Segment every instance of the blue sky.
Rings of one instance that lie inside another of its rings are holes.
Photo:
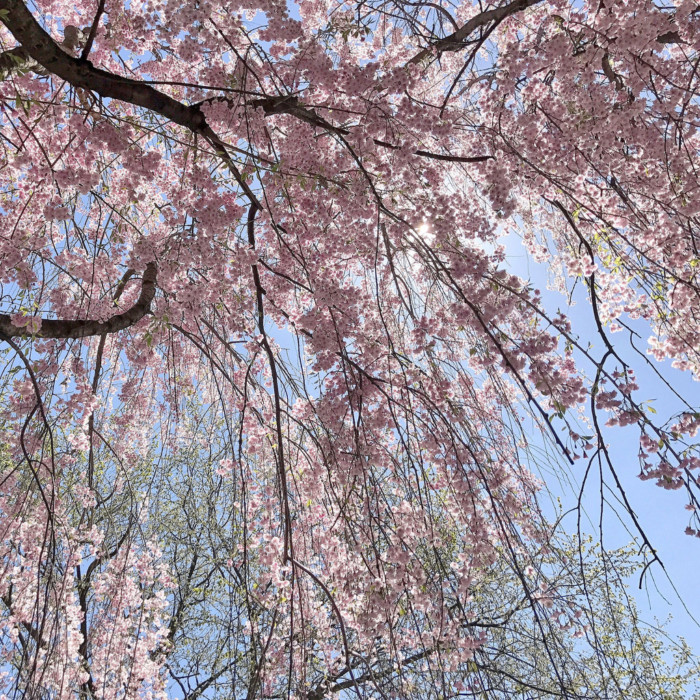
[[[684,535],[689,513],[683,508],[686,502],[682,492],[665,490],[656,486],[654,481],[640,481],[638,451],[639,429],[634,426],[603,429],[616,472],[639,521],[664,564],[665,571],[656,563],[647,571],[640,591],[638,577],[629,582],[642,618],[649,622],[671,618],[666,628],[672,636],[683,636],[698,654],[700,648],[700,605],[697,599],[697,557],[700,550],[700,540]],[[585,285],[581,279],[574,293],[572,306],[567,306],[567,300],[560,293],[546,290],[553,272],[548,264],[535,262],[514,234],[504,239],[509,268],[541,290],[545,306],[551,310],[562,309],[571,319],[573,332],[593,344],[592,353],[600,357],[602,342],[598,335]],[[635,394],[639,401],[650,401],[656,413],[653,417],[661,423],[682,409],[682,405],[656,374],[628,343],[629,333],[624,331],[608,336],[617,351],[635,370],[640,389]],[[637,537],[634,526],[622,505],[610,474],[604,473],[606,503],[603,513],[603,541],[608,550],[625,545]],[[556,467],[560,474],[541,474],[552,497],[561,499],[564,511],[576,505],[577,494],[584,477],[587,462],[579,459],[572,467],[559,457]],[[583,504],[585,515],[582,525],[587,532],[599,537],[601,490],[597,464],[591,471],[584,490]],[[691,403],[700,388],[689,373],[673,369],[669,360],[661,363],[649,357],[655,368]],[[642,337],[635,339],[635,346],[645,354],[651,329],[645,322],[622,319]],[[566,532],[576,532],[576,516],[573,512],[563,522]],[[542,441],[534,430],[529,430],[535,446]]]

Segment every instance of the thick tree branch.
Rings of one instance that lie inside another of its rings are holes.
[[[95,92],[103,97],[120,100],[155,112],[195,133],[202,135],[218,148],[222,144],[208,125],[199,104],[185,105],[147,84],[125,77],[118,76],[93,66],[88,60],[75,58],[64,52],[40,25],[21,0],[0,0],[0,12],[5,10],[2,21],[22,47],[10,50],[18,53],[27,68],[33,66],[32,60],[72,85]],[[311,124],[342,134],[349,134],[346,129],[335,127],[311,110],[303,106],[295,96],[268,97],[251,101],[249,106],[262,108],[266,116],[285,113]],[[433,153],[418,149],[414,155],[451,162],[482,162],[493,157],[488,155],[467,157]],[[397,149],[394,145],[375,139],[376,144],[386,148]],[[15,66],[17,62],[10,56],[7,60],[8,65]],[[518,0],[531,4],[542,0]]]
[[[522,11],[531,6],[539,3],[544,0],[515,0],[509,4],[479,13],[459,29],[448,36],[433,43],[428,47],[422,50],[409,61],[409,65],[418,63],[427,58],[448,51],[458,51],[464,48],[464,42],[475,30],[491,23],[499,23],[509,16]]]
[[[115,315],[105,321],[89,320],[71,320],[49,319],[42,320],[41,327],[34,333],[30,327],[22,327],[14,325],[8,315],[0,315],[0,333],[10,337],[24,337],[53,338],[81,338],[98,335],[114,333],[132,326],[148,314],[156,291],[156,285],[157,267],[155,262],[148,264],[142,278],[142,286],[140,296],[133,306],[123,313]]]
[[[199,107],[187,106],[143,83],[126,77],[121,77],[95,67],[89,61],[76,59],[63,51],[37,21],[21,0],[0,0],[0,12],[2,12],[2,21],[29,56],[42,65],[45,69],[77,87],[96,92],[103,97],[120,100],[158,113],[172,121],[197,133],[203,133],[206,126],[205,118]]]

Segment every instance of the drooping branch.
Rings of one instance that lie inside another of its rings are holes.
[[[156,291],[157,264],[152,262],[147,265],[143,275],[141,293],[135,304],[123,313],[114,315],[106,321],[84,320],[42,319],[40,328],[34,332],[31,326],[16,326],[8,315],[0,315],[0,334],[9,337],[27,337],[73,339],[118,332],[132,326],[148,314]]]

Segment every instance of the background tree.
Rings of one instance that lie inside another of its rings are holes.
[[[98,2],[80,7],[56,1],[1,0],[2,203],[0,336],[6,345],[2,435],[11,456],[2,478],[1,514],[6,692],[36,697],[220,696],[317,698],[340,693],[419,698],[521,692],[547,697],[646,697],[649,687],[673,697],[684,672],[655,670],[658,637],[640,631],[615,569],[627,555],[590,557],[560,534],[538,506],[537,453],[521,425],[530,420],[564,462],[583,458],[616,488],[650,566],[659,558],[632,509],[607,446],[608,427],[637,425],[641,476],[686,494],[690,535],[697,532],[698,407],[672,384],[681,409],[666,422],[654,420],[627,355],[611,334],[643,318],[651,353],[698,377],[697,14],[694,4],[577,4],[554,0],[515,0],[509,3],[305,2]],[[595,337],[582,337],[564,313],[553,313],[534,286],[509,271],[501,238],[510,231],[521,237],[534,260],[549,259],[567,292],[580,280],[586,285]]]

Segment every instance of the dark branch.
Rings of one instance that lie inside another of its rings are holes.
[[[39,24],[21,0],[0,0],[0,11],[5,10],[2,21],[22,47],[10,51],[16,52],[29,69],[30,58],[52,73],[74,86],[95,92],[105,98],[117,99],[155,112],[195,133],[203,135],[213,143],[219,141],[207,123],[199,104],[185,105],[145,83],[125,77],[118,76],[93,66],[88,60],[74,58],[61,49],[47,32]],[[317,126],[345,135],[349,133],[346,129],[335,127],[311,110],[305,107],[294,96],[282,97],[267,97],[249,102],[249,106],[262,108],[267,116],[285,113]],[[418,149],[415,154],[424,157],[453,162],[479,162],[487,160],[493,156],[481,156],[467,157],[436,154]],[[379,146],[390,148],[399,148],[382,141],[374,140]],[[8,57],[6,62],[14,67],[17,63],[12,57]],[[517,0],[531,4],[542,0]]]
[[[493,22],[498,24],[506,18],[542,1],[543,0],[516,0],[509,4],[479,13],[459,29],[448,36],[433,43],[428,47],[422,50],[409,61],[409,65],[418,63],[427,58],[448,51],[458,51],[464,48],[466,39],[477,29]]]
[[[104,11],[105,5],[105,0],[100,0],[98,8],[83,48],[80,59],[84,61],[87,60],[95,38],[101,17]]]
[[[334,126],[312,109],[303,105],[296,96],[285,96],[283,97],[269,97],[252,100],[248,103],[250,106],[263,108],[266,116],[277,114],[288,114],[317,127],[323,128],[331,132],[346,136],[351,132],[346,128]],[[470,156],[459,156],[447,154],[438,154],[420,149],[412,152],[415,155],[443,161],[468,163],[481,162],[494,158],[490,155]],[[399,150],[400,146],[375,138],[372,140],[376,145],[393,150]]]
[[[106,321],[88,320],[68,320],[50,319],[42,320],[41,326],[38,331],[32,332],[31,328],[14,326],[9,315],[0,315],[0,334],[10,337],[24,337],[53,338],[81,338],[91,336],[114,333],[132,326],[148,314],[156,291],[157,265],[153,262],[148,264],[143,275],[141,293],[135,304],[125,312],[113,316]]]
[[[196,133],[202,133],[206,125],[205,117],[198,107],[187,106],[143,83],[126,77],[121,77],[95,67],[87,60],[82,61],[69,55],[60,48],[53,39],[40,25],[21,0],[0,0],[0,13],[2,10],[2,21],[29,56],[39,63],[47,70],[77,87],[96,92],[103,97],[119,100],[154,111],[166,117],[173,122],[186,127]]]

